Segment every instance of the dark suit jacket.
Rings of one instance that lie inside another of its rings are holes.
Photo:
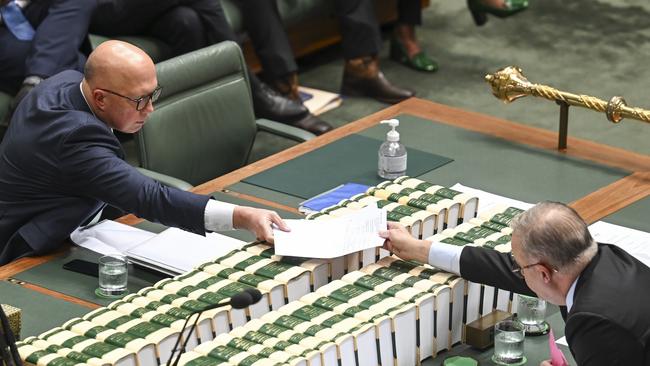
[[[579,366],[650,365],[650,269],[623,250],[613,245],[599,244],[597,254],[582,273],[576,285],[573,305],[566,319],[565,333],[572,353]],[[474,247],[465,247],[462,252],[460,262],[461,276],[469,280],[524,294],[534,295],[522,279],[512,273],[512,263],[509,255],[489,249]]]
[[[64,71],[44,81],[29,94],[18,107],[5,137],[0,146],[0,254],[12,241],[12,237],[19,232],[36,255],[56,249],[72,231],[90,218],[106,203],[150,220],[204,234],[204,211],[209,197],[169,188],[143,175],[124,161],[124,155],[119,142],[106,124],[95,117],[86,103],[80,90],[81,73],[74,71]]]

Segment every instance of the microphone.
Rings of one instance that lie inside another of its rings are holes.
[[[262,294],[258,289],[254,288],[251,287],[244,290],[246,292],[250,295],[252,299],[252,303],[250,304],[254,304],[260,301],[262,297]]]
[[[180,332],[169,359],[166,366],[170,366],[176,352],[182,336],[190,318],[195,314],[197,314],[194,322],[191,327],[187,337],[184,343],[172,365],[176,366],[178,363],[182,354],[186,348],[188,342],[197,324],[201,314],[206,311],[230,305],[233,309],[242,309],[247,307],[256,303],[261,299],[262,295],[260,291],[252,287],[244,289],[243,291],[232,296],[229,301],[215,304],[209,305],[200,310],[195,311],[188,316]]]
[[[256,289],[248,288],[243,291],[232,296],[229,301],[226,302],[209,305],[200,310],[193,312],[193,314],[202,312],[214,309],[221,307],[230,305],[235,309],[242,309],[247,307],[258,302],[261,298],[261,293]]]

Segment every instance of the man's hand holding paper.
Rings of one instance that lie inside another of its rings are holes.
[[[275,251],[276,255],[282,255],[315,258],[332,258],[374,247],[381,246],[385,240],[379,236],[379,232],[387,228],[386,211],[373,207],[366,207],[350,215],[326,220],[285,220],[292,231],[288,232],[274,229]]]

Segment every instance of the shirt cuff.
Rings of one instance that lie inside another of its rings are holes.
[[[459,275],[460,275],[460,259],[461,253],[464,247],[433,241],[429,252],[428,261],[430,265],[436,268]]]
[[[207,203],[205,208],[204,217],[205,229],[208,231],[224,231],[233,229],[233,212],[236,205],[211,199]]]

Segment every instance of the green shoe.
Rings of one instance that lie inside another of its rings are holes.
[[[485,5],[481,0],[467,0],[468,8],[476,25],[481,26],[487,22],[487,13],[500,18],[505,18],[516,14],[528,8],[528,0],[506,0],[507,8],[497,8]]]
[[[423,51],[418,53],[412,57],[409,57],[402,43],[394,37],[391,39],[390,58],[407,66],[413,69],[424,72],[433,72],[437,71],[439,67],[437,63],[432,59]]]

